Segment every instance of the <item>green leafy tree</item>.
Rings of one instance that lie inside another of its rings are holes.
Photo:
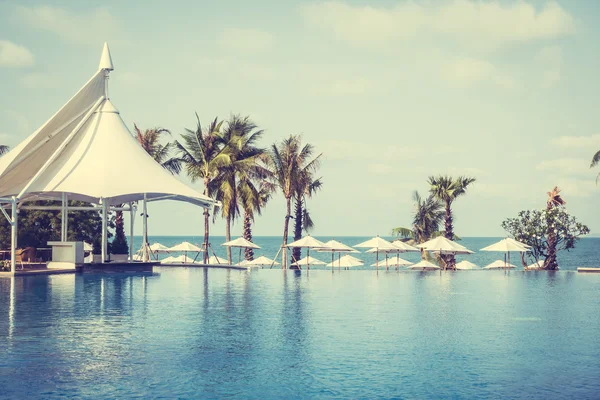
[[[295,135],[291,135],[280,143],[272,145],[269,153],[268,166],[273,175],[273,180],[275,184],[282,193],[286,202],[286,214],[284,220],[284,228],[282,245],[285,253],[287,245],[289,222],[291,215],[291,200],[297,190],[297,186],[302,176],[313,173],[319,168],[321,153],[313,158],[314,146],[310,144],[302,145],[300,136]],[[286,262],[284,257],[284,268]]]
[[[435,177],[431,176],[428,181],[430,185],[430,193],[445,205],[444,235],[447,239],[454,240],[453,223],[453,218],[452,205],[455,200],[466,193],[468,186],[475,182],[476,179],[472,177],[463,177],[453,178],[449,176],[439,176]],[[444,255],[443,258],[447,269],[454,269],[455,263],[455,259],[454,255]]]
[[[568,214],[566,209],[562,204],[541,210],[528,210],[520,211],[517,218],[509,218],[502,222],[502,228],[517,240],[531,246],[531,251],[522,255],[523,266],[527,265],[526,257],[530,257],[537,263],[542,259],[547,260],[554,251],[554,257],[560,251],[573,249],[581,236],[589,234],[590,230],[587,226],[577,221],[575,217]],[[556,260],[544,263],[542,268],[549,269],[558,269]],[[550,246],[555,246],[555,250],[551,250]],[[548,243],[552,240],[554,244]],[[552,234],[553,239],[549,239]]]
[[[0,145],[0,156],[1,156],[5,154],[10,150],[9,146],[4,145]]]
[[[175,141],[175,146],[178,152],[179,157],[188,176],[193,183],[201,179],[204,184],[204,196],[213,197],[215,190],[214,180],[218,177],[221,169],[228,167],[232,161],[228,147],[224,145],[224,140],[221,131],[223,121],[218,121],[217,117],[205,128],[202,127],[200,120],[196,113],[197,122],[197,126],[195,130],[186,129],[184,134],[182,134],[183,142]],[[204,263],[208,262],[209,250],[208,252],[209,240],[209,223],[210,213],[208,208],[204,210]]]

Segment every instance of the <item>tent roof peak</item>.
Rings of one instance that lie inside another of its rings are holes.
[[[109,48],[107,42],[105,42],[103,47],[102,54],[100,59],[99,68],[101,70],[105,70],[110,71],[114,70],[114,68]]]

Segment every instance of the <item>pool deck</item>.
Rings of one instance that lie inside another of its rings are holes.
[[[588,267],[583,268],[577,268],[577,272],[588,273],[600,273],[600,268],[598,267],[594,268]]]

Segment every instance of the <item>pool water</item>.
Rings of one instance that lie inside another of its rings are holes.
[[[600,394],[600,275],[586,275],[573,272],[468,271],[452,272],[299,271],[263,270],[245,271],[196,268],[159,268],[153,275],[93,274],[18,277],[0,280],[0,398],[459,398],[598,398]]]

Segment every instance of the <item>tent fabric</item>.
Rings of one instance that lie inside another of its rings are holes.
[[[29,200],[41,197],[59,199],[67,192],[69,200],[77,200],[100,204],[102,199],[110,206],[143,199],[145,193],[147,200],[169,199],[187,202],[209,208],[215,203],[212,199],[190,188],[161,167],[137,142],[125,124],[118,111],[106,96],[106,82],[108,69],[100,69],[91,80],[43,126],[32,135],[0,159],[0,197],[18,196],[23,189],[30,185],[18,200]],[[64,145],[76,126],[83,121],[84,117],[96,104],[100,104],[71,139],[66,146],[37,178],[30,184],[30,182],[59,148]]]

